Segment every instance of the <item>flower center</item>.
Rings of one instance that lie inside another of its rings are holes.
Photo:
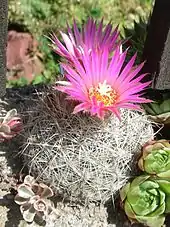
[[[101,102],[105,105],[103,106],[109,106],[113,105],[116,101],[118,96],[116,91],[109,85],[107,84],[106,79],[103,83],[99,83],[96,87],[91,87],[89,90],[89,98],[92,99],[92,97],[95,97],[98,102]]]

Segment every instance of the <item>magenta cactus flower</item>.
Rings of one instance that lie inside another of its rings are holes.
[[[136,76],[142,68],[144,63],[142,63],[136,67],[134,67],[136,57],[136,53],[126,65],[125,61],[127,50],[120,54],[120,48],[121,47],[117,46],[111,59],[110,60],[108,48],[103,49],[103,51],[99,53],[97,50],[92,50],[90,55],[86,50],[81,57],[81,62],[75,57],[73,60],[72,64],[62,64],[65,74],[67,81],[56,82],[62,86],[56,86],[56,89],[61,91],[67,94],[69,99],[75,100],[79,102],[77,106],[75,107],[74,112],[75,113],[82,111],[88,112],[92,115],[96,115],[100,118],[104,117],[106,113],[113,112],[120,120],[120,108],[127,108],[136,110],[140,110],[140,103],[146,103],[151,101],[141,96],[141,92],[151,83],[146,81],[145,83],[139,82],[144,78],[146,74],[143,74],[137,77]]]
[[[80,32],[78,28],[78,27],[75,21],[74,20],[74,25],[72,30],[68,25],[68,34],[66,34],[62,32],[61,33],[62,39],[63,37],[64,44],[62,44],[56,36],[57,35],[53,34],[51,39],[53,44],[53,50],[58,54],[68,60],[72,60],[72,57],[76,57],[79,58],[85,50],[90,52],[93,49],[103,50],[107,48],[109,52],[113,51],[120,42],[118,40],[119,35],[118,26],[113,30],[112,26],[110,23],[104,28],[103,24],[103,20],[100,21],[99,25],[97,25],[97,22],[90,18],[87,22],[82,28]]]

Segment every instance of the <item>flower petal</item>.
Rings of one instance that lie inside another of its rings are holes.
[[[138,75],[144,63],[137,66],[134,66],[137,54],[133,56],[127,64],[125,61],[128,49],[124,51],[122,49],[122,43],[119,39],[119,32],[117,26],[113,32],[111,22],[104,28],[102,19],[99,24],[91,18],[89,18],[86,24],[79,30],[75,21],[74,20],[73,31],[68,25],[68,34],[60,32],[65,43],[65,47],[63,47],[56,37],[56,42],[58,52],[61,52],[61,56],[64,56],[67,62],[61,66],[64,68],[64,75],[67,81],[67,83],[58,86],[57,89],[67,94],[69,99],[77,100],[80,103],[74,108],[74,113],[77,113],[81,111],[88,111],[92,116],[96,114],[99,118],[103,118],[108,111],[113,112],[120,120],[120,108],[128,108],[137,110],[141,110],[139,104],[150,102],[150,100],[143,98],[142,93],[145,88],[149,86],[151,82],[142,83],[141,81],[147,74]]]
[[[90,106],[89,103],[82,103],[78,105],[74,108],[73,114],[75,114],[83,110],[84,111],[84,110],[87,111],[85,110],[89,110]]]

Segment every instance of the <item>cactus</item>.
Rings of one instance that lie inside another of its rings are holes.
[[[37,99],[37,106],[32,115],[29,116],[28,122],[25,126],[25,138],[28,138],[22,153],[25,162],[29,168],[29,171],[43,181],[52,185],[55,190],[68,196],[70,200],[87,201],[100,201],[105,202],[117,193],[120,188],[125,184],[130,176],[131,168],[134,165],[133,160],[134,155],[140,153],[141,146],[149,140],[153,138],[154,134],[151,123],[144,114],[134,111],[121,109],[121,123],[114,115],[110,115],[104,122],[96,117],[87,115],[85,113],[73,115],[72,112],[75,104],[63,99],[66,97],[62,94],[50,94],[41,101]]]

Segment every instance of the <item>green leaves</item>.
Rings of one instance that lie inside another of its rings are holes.
[[[155,89],[150,89],[148,92],[149,99],[150,97],[154,102],[146,104],[143,104],[143,106],[146,112],[149,116],[150,119],[156,122],[165,124],[169,124],[170,122],[170,90],[161,90],[159,91]]]
[[[140,169],[143,171],[144,171],[149,174],[156,175],[159,177],[170,177],[170,145],[168,141],[164,140],[160,140],[156,141],[153,141],[144,146],[142,156],[139,160],[138,164]]]
[[[139,222],[143,223],[151,227],[158,226],[156,227],[161,227],[163,224],[165,219],[166,201],[166,191],[164,191],[164,186],[166,189],[166,185],[170,186],[170,182],[169,181],[161,182],[155,178],[153,178],[148,175],[144,175],[142,176],[137,177],[132,181],[133,182],[128,184],[128,187],[126,186],[122,189],[121,196],[124,200],[124,207],[126,215],[128,216],[130,220],[134,221],[135,220]],[[155,220],[157,221],[155,224]],[[166,209],[169,209],[169,205],[168,208]]]
[[[135,178],[132,182],[123,187],[120,193],[121,200],[124,202],[124,208],[125,212],[128,217],[132,222],[136,221],[144,224],[150,227],[162,227],[164,223],[165,219],[165,215],[170,212],[170,145],[169,141],[165,140],[160,140],[156,141],[151,141],[143,146],[142,155],[139,160],[138,163],[139,168],[144,172],[144,174]]]
[[[137,220],[142,223],[150,227],[162,227],[165,221],[165,216],[163,215],[161,215],[159,216],[155,218],[156,217],[137,217]]]

